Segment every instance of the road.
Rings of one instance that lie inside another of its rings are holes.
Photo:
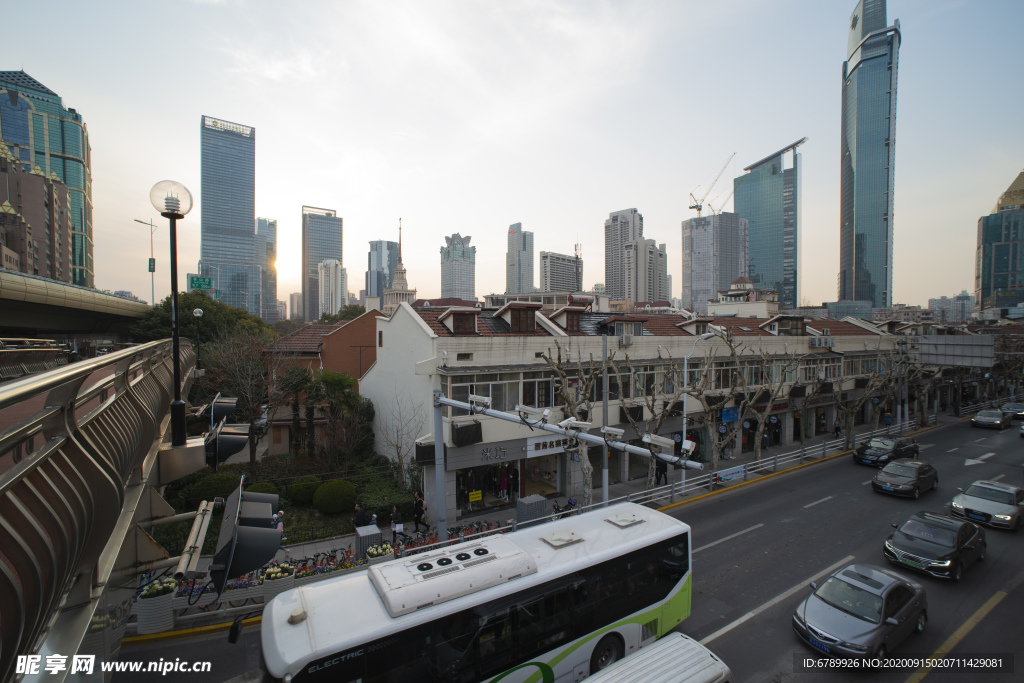
[[[693,613],[679,630],[702,641],[729,664],[739,681],[907,681],[915,671],[907,668],[878,671],[797,671],[796,661],[817,656],[792,633],[791,616],[797,604],[811,591],[807,584],[834,568],[856,561],[888,566],[881,547],[891,528],[919,510],[945,512],[956,489],[982,478],[1020,484],[1024,459],[1017,429],[1002,432],[971,429],[966,422],[919,434],[921,457],[933,463],[941,474],[938,491],[924,493],[918,501],[875,494],[868,483],[875,470],[854,464],[849,455],[681,507],[671,513],[694,527],[694,582]],[[893,654],[930,657],[990,599],[1000,600],[974,629],[956,639],[950,655],[1016,653],[1021,660],[1018,672],[1024,672],[1024,647],[1021,643],[1018,616],[1024,606],[1024,588],[1006,591],[1024,581],[1024,535],[988,529],[988,560],[968,568],[960,584],[914,574],[928,591],[929,623],[924,634],[909,637]],[[926,681],[1019,680],[1019,675],[990,673],[980,678],[967,673],[932,671],[926,675]]]
[[[738,681],[919,681],[921,673],[911,668],[877,671],[797,671],[799,662],[816,654],[797,640],[790,626],[793,609],[811,591],[807,584],[833,568],[856,561],[887,565],[880,548],[891,527],[918,510],[945,511],[956,489],[982,478],[1021,484],[1024,447],[1016,428],[1002,432],[976,430],[964,422],[920,433],[921,457],[933,463],[940,473],[940,486],[916,501],[875,494],[868,483],[875,472],[845,456],[698,501],[669,511],[693,527],[694,594],[692,615],[679,630],[704,642],[732,668]],[[929,622],[924,634],[912,636],[891,654],[930,657],[944,647],[948,655],[1017,654],[1016,674],[947,672],[932,670],[924,678],[928,683],[973,680],[989,681],[1018,680],[1024,669],[1024,646],[1020,639],[1019,616],[1024,610],[1024,535],[988,529],[988,560],[968,568],[960,584],[914,575],[928,590]],[[259,661],[259,629],[247,628],[236,646],[227,645],[225,633],[124,647],[120,659],[150,661],[182,658],[213,661],[211,673],[188,675],[194,683],[214,683],[254,673]],[[141,681],[147,674],[114,676],[117,682]]]

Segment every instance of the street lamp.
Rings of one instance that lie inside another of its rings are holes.
[[[151,237],[151,254],[150,261],[151,283],[151,294],[152,304],[155,305],[155,262],[154,255],[153,238],[156,228],[155,224],[150,220],[148,223],[138,219],[132,219],[136,222],[150,227]]]
[[[161,216],[169,219],[170,233],[171,305],[172,329],[172,353],[174,397],[170,407],[172,439],[172,447],[186,446],[185,404],[181,399],[180,345],[179,336],[176,221],[183,218],[191,210],[193,203],[192,196],[184,185],[176,181],[164,180],[154,185],[150,193],[151,202]]]
[[[199,355],[200,333],[199,324],[204,312],[201,308],[197,308],[193,310],[193,314],[196,319],[197,337],[196,350],[197,360],[196,365],[198,369],[200,366]]]
[[[687,393],[685,389],[688,385],[688,360],[695,352],[697,343],[702,340],[706,340],[711,338],[717,336],[714,332],[708,332],[698,336],[695,340],[690,353],[684,357],[684,369],[683,385],[684,389],[683,398],[683,434],[682,439],[684,446],[687,439],[687,426],[688,422],[687,403]],[[685,465],[681,470],[681,487],[680,494],[683,493],[682,488],[685,484],[686,469]]]

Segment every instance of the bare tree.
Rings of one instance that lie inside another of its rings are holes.
[[[408,393],[400,392],[396,382],[393,386],[391,396],[380,404],[377,414],[377,434],[387,448],[395,453],[396,472],[399,486],[406,487],[410,468],[414,466],[415,458],[415,442],[424,429],[425,417],[416,408]]]
[[[747,410],[741,414],[741,419],[753,418],[757,423],[754,438],[755,461],[762,458],[762,442],[771,407],[783,396],[797,370],[807,354],[799,356],[777,356],[769,354],[765,349],[746,348],[736,357],[741,369],[737,374],[737,387],[742,395],[747,397],[746,405]],[[740,350],[730,347],[734,355]]]

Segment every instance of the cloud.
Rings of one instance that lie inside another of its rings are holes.
[[[277,83],[294,82],[307,83],[317,81],[338,70],[347,68],[344,62],[334,62],[330,50],[314,48],[303,48],[269,52],[258,48],[250,47],[224,47],[223,51],[233,63],[227,69],[228,73],[238,74],[257,81],[271,81]]]

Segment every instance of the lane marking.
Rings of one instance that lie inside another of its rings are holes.
[[[948,450],[947,452],[950,453],[958,450],[958,447],[954,447],[954,448]]]
[[[861,486],[862,485],[866,485],[870,484],[872,480],[867,480],[869,481],[862,482]]]
[[[701,640],[700,644],[705,645],[744,623],[762,612],[783,601],[802,589],[807,588],[809,583],[816,580],[824,575],[829,574],[842,566],[851,562],[855,556],[848,556],[791,588],[755,609],[749,612],[738,619]]]
[[[944,657],[966,637],[970,632],[976,626],[1009,594],[1003,590],[997,592],[957,629],[933,654],[932,658],[939,659]],[[919,667],[907,680],[906,683],[919,683],[931,671],[931,667]]]
[[[819,500],[803,506],[804,509],[809,508],[820,503],[824,502],[833,498],[833,496],[829,496]]]
[[[924,450],[931,447],[935,445],[936,444],[919,444],[919,450]]]
[[[762,524],[758,524],[749,528],[735,533],[731,535],[717,540],[693,550],[691,554],[695,554],[703,550],[714,546],[720,543],[727,541],[764,526],[763,522]]]
[[[1001,479],[1006,475],[1004,474],[1000,474],[998,475],[990,478],[989,481],[997,481]]]
[[[991,457],[996,454],[993,451],[988,453],[984,454],[975,459],[965,459],[964,464],[966,466],[981,464],[987,459]]]
[[[988,437],[982,437],[973,441],[976,442],[974,443],[980,442],[986,439]]]

